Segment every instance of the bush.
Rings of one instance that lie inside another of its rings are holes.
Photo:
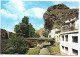
[[[42,44],[44,45],[42,46],[50,45],[50,43],[46,42]]]
[[[36,48],[29,49],[27,54],[30,55],[38,55],[40,50],[40,47],[34,47]]]
[[[48,32],[47,31],[43,31],[43,33],[42,33],[44,37],[48,37]]]
[[[5,39],[7,40],[1,40],[1,53],[4,54],[8,53],[7,50],[10,46],[8,43],[9,43],[9,39]]]
[[[27,43],[24,38],[24,37],[19,36],[17,37],[16,35],[12,35],[14,36],[7,41],[7,40],[2,41],[1,48],[3,49],[1,50],[2,54],[17,54],[15,53],[20,54],[25,54],[27,52],[26,45],[27,47]]]
[[[60,52],[59,47],[53,46],[49,46],[47,47],[50,52],[51,55],[61,55]]]
[[[35,33],[34,36],[34,37],[39,38],[40,37],[39,33]]]

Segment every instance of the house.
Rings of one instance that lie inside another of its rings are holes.
[[[59,46],[60,40],[60,33],[61,31],[60,30],[56,28],[57,29],[52,29],[49,33],[48,38],[54,38],[55,40],[55,45],[58,46]]]
[[[78,40],[79,30],[78,32],[79,24],[79,20],[76,18],[73,19],[65,21],[65,24],[62,26],[60,36],[60,50],[62,55],[78,55]]]
[[[55,29],[50,30],[49,33],[48,38],[54,38],[56,33],[54,33],[60,29],[55,28]]]
[[[65,22],[62,26],[61,29],[62,32],[68,31],[77,30],[79,29],[79,20],[76,18],[71,19],[66,21]]]
[[[2,39],[6,39],[11,38],[11,37],[13,33],[14,32],[9,32],[4,29],[0,29],[1,31],[1,36],[0,34],[1,38]]]
[[[8,39],[7,34],[5,29],[1,29],[1,39],[7,39],[7,37]]]
[[[55,38],[54,36],[56,44],[58,47],[60,44],[60,32],[62,31],[59,30],[55,32]]]
[[[8,38],[12,38],[11,37],[13,34],[13,32],[11,32],[7,31]]]

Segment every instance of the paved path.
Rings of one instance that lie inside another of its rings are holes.
[[[50,53],[48,49],[47,48],[43,48],[42,50],[41,48],[39,55],[50,55]]]

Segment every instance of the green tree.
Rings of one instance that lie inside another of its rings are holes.
[[[34,37],[39,38],[40,37],[39,33],[35,33],[34,36]]]
[[[22,23],[29,24],[29,18],[25,16],[24,17],[22,20]]]
[[[33,37],[35,32],[35,30],[32,25],[33,24],[29,23],[29,18],[25,16],[24,17],[22,20],[22,22],[17,25],[15,25],[14,31],[16,32],[17,36],[22,36],[26,38],[31,37]]]
[[[47,31],[43,31],[43,33],[42,33],[44,37],[48,37],[48,32]]]
[[[30,22],[29,27],[29,37],[34,37],[35,31],[35,30]]]
[[[28,22],[29,18],[25,16],[24,17],[22,20],[22,22],[17,25],[16,24],[14,30],[18,36],[22,36],[26,38],[29,37],[29,20]]]
[[[2,54],[25,54],[27,52],[26,45],[27,47],[27,43],[24,37],[18,36],[18,37],[15,35],[13,35],[10,39],[9,38],[7,42],[7,40],[3,40],[3,41],[1,45],[2,48],[1,51]]]

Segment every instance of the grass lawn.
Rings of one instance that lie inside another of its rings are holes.
[[[40,47],[34,47],[36,48],[32,48],[28,50],[27,54],[30,55],[38,55],[40,51]]]
[[[48,46],[47,48],[50,52],[51,55],[61,55],[60,52],[60,51],[59,47],[53,46]]]

